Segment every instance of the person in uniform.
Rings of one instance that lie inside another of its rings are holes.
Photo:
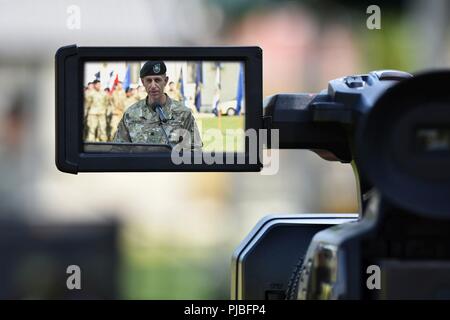
[[[144,86],[138,86],[136,90],[136,95],[138,100],[141,100],[146,98],[147,97],[147,93],[146,90]]]
[[[139,101],[139,100],[136,94],[136,89],[134,88],[128,87],[125,91],[126,96],[124,104],[124,112],[132,105]]]
[[[88,126],[87,121],[88,117],[88,107],[87,107],[89,99],[91,99],[90,96],[93,91],[94,91],[93,86],[94,88],[93,82],[88,82],[86,89],[85,87],[84,96],[84,110],[83,127],[84,125],[83,132],[83,136],[85,141],[87,140],[88,130]]]
[[[167,95],[172,99],[181,102],[183,102],[184,98],[181,94],[179,90],[175,87],[175,83],[172,81],[170,82],[169,83],[169,88],[167,91]]]
[[[87,118],[87,136],[86,140],[92,142],[100,141],[105,142],[108,140],[106,128],[107,127],[106,116],[109,100],[107,95],[101,88],[101,83],[98,79],[93,82],[94,89],[86,96],[85,103],[85,110]]]
[[[137,102],[128,108],[119,123],[114,142],[121,143],[134,143],[163,144],[174,145],[180,142],[180,137],[183,139],[190,136],[190,145],[192,149],[198,150],[202,148],[202,143],[195,119],[192,114],[191,110],[182,105],[183,104],[170,98],[164,91],[169,79],[166,75],[166,67],[163,61],[147,61],[140,70],[140,77],[143,85],[147,93],[147,97]],[[158,111],[162,110],[163,115]],[[183,131],[176,129],[184,129]],[[189,136],[185,133],[189,132]]]
[[[116,86],[111,96],[112,113],[111,117],[110,126],[111,130],[110,133],[111,141],[114,136],[117,129],[118,124],[122,117],[125,110],[125,105],[126,95],[124,91],[122,86],[122,82],[119,81]]]

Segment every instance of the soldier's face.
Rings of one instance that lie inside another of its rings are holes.
[[[168,77],[164,75],[161,75],[157,76],[147,76],[141,79],[147,93],[152,101],[159,101],[164,93],[164,89],[167,84],[168,80]]]
[[[101,83],[99,82],[95,83],[94,86],[95,90],[99,91],[101,88]]]

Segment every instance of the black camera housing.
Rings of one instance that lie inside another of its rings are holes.
[[[131,153],[103,153],[85,152],[83,148],[83,93],[84,63],[99,61],[139,61],[153,59],[169,61],[184,60],[199,61],[242,61],[245,65],[245,100],[246,106],[245,129],[251,128],[258,131],[263,127],[262,112],[262,50],[258,47],[89,47],[78,47],[74,44],[60,48],[56,53],[55,59],[56,97],[56,166],[60,171],[75,174],[79,172],[115,172],[186,171],[260,171],[262,167],[260,156],[256,163],[250,163],[248,153],[248,143],[245,144],[244,163],[225,164],[227,162],[208,164],[181,164],[177,165],[171,162],[170,153],[165,152]],[[234,159],[239,154],[234,153]],[[225,152],[222,159],[226,158]]]
[[[326,159],[352,164],[359,189],[360,219],[351,223],[342,223],[310,235],[314,226],[299,221],[294,232],[285,232],[283,239],[255,244],[250,236],[239,246],[247,249],[246,260],[251,261],[259,258],[257,252],[283,252],[280,261],[289,261],[289,265],[271,269],[271,274],[264,274],[264,283],[279,282],[280,277],[284,279],[285,297],[293,299],[450,299],[450,95],[446,87],[450,81],[450,71],[440,70],[415,75],[393,70],[383,70],[360,75],[349,76],[330,81],[327,89],[318,94],[275,95],[266,99],[264,116],[270,120],[270,127],[280,129],[280,148],[310,149]],[[252,275],[260,273],[247,264],[246,273],[250,279],[246,279],[235,270],[232,297],[245,299],[248,292],[259,299],[279,299],[283,294],[264,296],[267,289],[260,285],[247,286],[253,282]],[[374,266],[381,268],[381,287],[375,289],[367,287],[368,269]],[[239,259],[234,258],[233,269],[240,270]],[[309,234],[310,243],[305,244],[304,236]],[[272,236],[268,230],[262,237]],[[286,266],[293,270],[288,276]],[[318,217],[316,227],[321,228]],[[295,247],[286,243],[299,243]],[[295,264],[292,257],[299,257]]]

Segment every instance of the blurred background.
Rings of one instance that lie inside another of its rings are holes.
[[[369,30],[366,26],[368,1],[337,0],[333,1],[217,0],[158,0],[112,1],[62,0],[58,1],[0,0],[0,298],[112,298],[135,299],[229,299],[231,253],[262,216],[275,213],[356,212],[357,208],[355,180],[349,165],[327,162],[308,151],[294,150],[280,152],[280,170],[276,175],[264,176],[257,173],[133,173],[68,175],[58,172],[54,163],[54,112],[55,108],[54,55],[58,47],[70,44],[84,46],[258,45],[263,49],[264,96],[284,92],[315,92],[326,87],[328,79],[378,69],[393,68],[413,72],[435,67],[448,67],[450,63],[449,2],[445,0],[377,1],[381,9],[381,30]],[[82,275],[82,290],[66,290],[66,267],[72,264],[80,265]]]

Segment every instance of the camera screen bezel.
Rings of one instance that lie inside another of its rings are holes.
[[[87,62],[110,61],[141,61],[153,59],[168,61],[241,61],[245,64],[244,73],[244,84],[246,109],[245,118],[245,130],[252,128],[258,132],[263,128],[262,111],[262,50],[258,47],[127,47],[79,47],[73,45],[59,48],[55,55],[56,109],[55,120],[56,128],[55,151],[56,165],[59,170],[66,173],[91,172],[231,172],[256,172],[261,170],[262,166],[261,157],[261,150],[258,150],[258,158],[256,163],[249,163],[249,146],[246,140],[243,156],[245,163],[226,164],[227,153],[223,153],[223,163],[206,164],[203,160],[201,164],[174,164],[169,153],[156,152],[150,153],[101,153],[85,152],[83,146],[83,127],[84,101],[83,96],[84,66]],[[233,155],[234,160],[240,153],[228,153]],[[259,136],[257,142],[259,147]]]

